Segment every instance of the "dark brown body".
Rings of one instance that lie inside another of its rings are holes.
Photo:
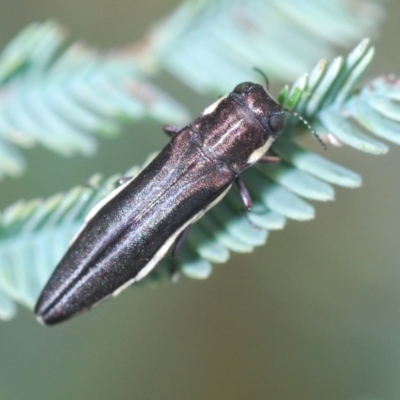
[[[191,124],[181,130],[148,166],[91,217],[59,264],[43,291],[37,304],[35,312],[39,321],[48,324],[60,322],[94,305],[127,285],[145,276],[165,254],[180,232],[198,218],[224,194],[241,171],[255,162],[267,149],[272,141],[283,127],[284,119],[283,110],[260,85],[243,84],[236,87],[235,91],[211,106]]]

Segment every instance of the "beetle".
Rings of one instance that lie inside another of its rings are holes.
[[[158,263],[175,243],[175,249],[179,246],[189,226],[197,220],[210,208],[222,199],[233,183],[237,183],[246,208],[251,209],[251,198],[239,175],[245,169],[266,158],[265,154],[285,126],[285,109],[268,93],[268,89],[256,83],[245,82],[236,86],[233,91],[206,108],[194,121],[181,129],[165,126],[164,130],[173,137],[158,155],[139,175],[124,182],[90,212],[83,227],[56,268],[42,292],[35,308],[36,319],[43,324],[51,325],[64,321],[77,314],[94,306],[106,298],[116,295],[131,284],[144,278]]]

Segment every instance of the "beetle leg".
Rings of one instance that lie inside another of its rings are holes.
[[[280,157],[276,156],[272,156],[264,155],[263,156],[262,155],[258,161],[259,163],[274,164],[278,163],[281,161]]]
[[[174,259],[178,254],[189,232],[190,225],[184,229],[179,235],[176,240],[172,248],[171,254]]]
[[[235,182],[239,190],[242,200],[247,211],[251,211],[252,205],[251,195],[250,194],[243,180],[238,176],[237,178],[236,176]]]
[[[172,138],[182,129],[180,128],[175,126],[167,125],[163,125],[163,127],[162,128],[165,133]]]
[[[262,228],[251,221],[250,216],[249,218],[249,213],[252,209],[252,203],[251,196],[243,180],[239,177],[238,176],[235,180],[236,185],[237,185],[242,198],[242,200],[245,206],[245,215],[249,223],[255,228],[259,230],[263,229]]]
[[[177,283],[181,275],[180,273],[179,264],[178,260],[175,258],[173,258],[171,267],[169,269],[169,277],[172,283]]]
[[[261,163],[272,164],[278,163],[282,160],[281,159],[278,153],[272,149],[270,148],[268,152],[269,154],[268,155],[266,154],[261,157],[261,158],[257,161]]]
[[[177,282],[180,276],[179,265],[177,258],[176,258],[187,236],[189,231],[190,225],[184,229],[179,235],[176,240],[173,246],[171,251],[172,261],[172,265],[169,272],[170,272],[170,278],[173,283]]]

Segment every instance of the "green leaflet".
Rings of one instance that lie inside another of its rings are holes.
[[[331,135],[341,142],[362,151],[373,154],[385,154],[388,150],[388,145],[370,136],[372,134],[400,145],[400,134],[399,117],[396,113],[398,106],[397,102],[400,97],[400,91],[395,79],[382,78],[373,81],[359,92],[355,94],[356,85],[370,62],[375,52],[368,39],[364,39],[346,58],[338,57],[329,64],[322,59],[312,71],[309,77],[305,75],[298,79],[291,88],[284,87],[279,97],[282,103],[289,108],[295,108],[299,113],[307,118],[316,118],[320,125],[318,131],[329,140]],[[356,186],[360,183],[354,182],[345,185]],[[281,147],[278,140],[277,148]],[[353,175],[353,180],[358,178]],[[383,103],[387,108],[382,107]]]
[[[15,146],[28,147],[39,144],[51,150],[67,156],[75,154],[91,155],[96,151],[97,143],[95,136],[112,137],[119,133],[123,121],[141,119],[148,117],[171,123],[181,124],[188,119],[187,111],[174,100],[147,82],[131,61],[125,63],[98,53],[80,44],[73,44],[65,50],[66,38],[62,28],[52,20],[42,24],[32,24],[20,33],[7,47],[0,56],[0,178],[4,175],[19,176],[25,168],[22,156]]]
[[[369,0],[358,1],[350,0],[345,2],[337,0],[326,2],[318,0],[306,0],[300,8],[297,0],[278,1],[274,0],[220,0],[214,1],[194,0],[183,2],[174,13],[151,30],[134,55],[143,70],[160,66],[197,91],[201,92],[226,93],[239,82],[260,79],[259,75],[250,69],[255,66],[264,71],[271,79],[292,80],[301,73],[309,69],[310,64],[322,55],[329,57],[333,55],[332,45],[354,44],[361,37],[371,34],[380,14],[380,2]],[[370,10],[369,15],[365,15],[366,10]]]
[[[202,92],[209,91],[220,94],[229,90],[239,82],[260,77],[251,71],[252,65],[261,68],[272,78],[288,79],[307,69],[309,63],[321,54],[333,53],[326,44],[349,43],[373,30],[378,22],[380,5],[370,0],[342,2],[336,0],[325,4],[317,0],[309,0],[299,9],[295,0],[281,2],[270,0],[221,0],[215,1],[194,0],[183,2],[170,17],[157,25],[133,52],[130,48],[104,55],[77,43],[66,48],[66,34],[64,29],[53,21],[32,24],[22,31],[0,54],[0,83],[2,91],[0,97],[0,175],[20,176],[25,168],[23,157],[16,147],[30,147],[37,144],[64,155],[79,154],[92,155],[97,149],[96,135],[110,137],[117,135],[124,120],[135,120],[151,117],[166,123],[181,124],[189,119],[184,108],[175,101],[145,81],[144,76],[164,68],[192,87]],[[368,17],[364,14],[366,4],[372,14]]]

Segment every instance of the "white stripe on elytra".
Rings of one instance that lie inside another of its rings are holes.
[[[113,292],[112,296],[117,296],[119,294],[133,283],[142,279],[149,274],[165,255],[169,249],[174,243],[177,238],[181,232],[190,225],[197,221],[205,212],[217,204],[226,194],[230,187],[230,186],[222,193],[209,205],[194,216],[175,232],[170,236],[155,254],[151,260],[144,266],[134,278],[126,282],[121,286]]]
[[[91,219],[110,201],[119,193],[129,184],[135,179],[137,175],[136,175],[116,188],[112,191],[104,198],[97,203],[90,211],[85,218],[83,224],[76,234],[73,237],[69,244],[69,248],[72,245],[83,230]]]

